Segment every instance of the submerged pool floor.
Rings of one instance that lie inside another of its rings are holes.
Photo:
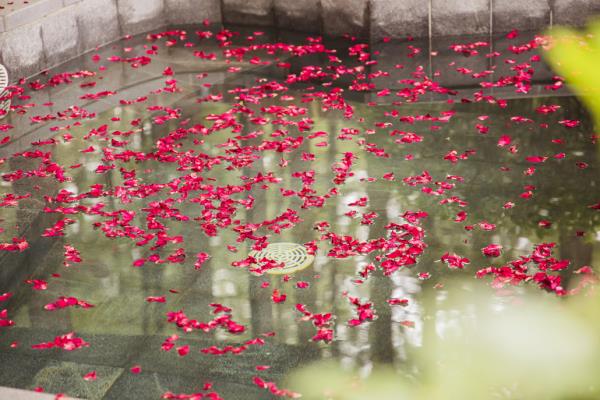
[[[443,308],[451,286],[485,284],[489,292],[511,298],[532,287],[541,295],[569,296],[586,289],[598,254],[599,200],[598,152],[589,115],[539,59],[544,38],[514,33],[495,44],[478,38],[442,39],[435,51],[419,41],[385,41],[371,46],[349,39],[333,41],[284,33],[193,28],[125,39],[12,87],[12,112],[0,122],[1,256],[0,385],[94,399],[147,399],[197,393],[232,400],[296,395],[283,389],[288,372],[320,359],[332,359],[357,370],[374,364],[410,365],[409,349],[421,346],[425,324],[433,324],[439,333],[452,323],[453,314]],[[303,244],[315,262],[288,275],[272,273],[283,267],[272,260],[251,258],[250,253],[280,241]],[[424,310],[421,300],[433,292],[437,308]]]

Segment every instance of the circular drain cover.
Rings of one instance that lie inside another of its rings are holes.
[[[304,246],[300,244],[283,242],[281,243],[271,243],[264,249],[260,251],[251,251],[249,255],[258,260],[265,258],[275,261],[278,263],[285,263],[283,268],[270,269],[264,272],[272,274],[288,274],[302,270],[309,266],[314,260],[314,256],[309,254]]]

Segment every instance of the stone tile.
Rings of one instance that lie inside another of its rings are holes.
[[[445,103],[449,100],[456,102],[461,102],[462,99],[473,99],[476,93],[481,91],[481,87],[474,87],[458,87],[452,88],[453,92],[452,94],[435,93],[431,93],[429,99],[423,98],[424,102],[431,102],[429,103],[441,102]],[[484,93],[487,94],[492,94],[490,93]]]
[[[492,12],[493,20],[492,26],[494,33],[508,32],[514,29],[523,30],[533,30],[543,28],[550,24],[550,5],[548,0],[512,1],[514,0],[494,0]]]
[[[222,0],[223,10],[223,21],[226,23],[247,25],[268,26],[272,26],[275,24],[274,15],[274,0],[256,0],[252,1],[240,0]]]
[[[73,105],[80,96],[87,92],[78,86],[80,84],[69,84],[71,85],[53,87],[43,91],[50,95],[51,101],[53,102],[52,111],[56,112],[63,111]],[[88,92],[94,92],[89,90],[88,90]]]
[[[290,68],[285,70],[287,73],[297,74],[305,67],[311,65],[322,65],[326,60],[326,56],[322,53],[314,53],[310,54],[307,54],[300,57],[295,57]],[[308,36],[304,33],[282,30],[278,32],[277,40],[284,43],[301,44],[307,43],[306,38]],[[248,81],[243,84],[255,85],[249,79]]]
[[[79,27],[82,27],[80,34],[81,49],[84,51],[93,49],[101,45],[114,41],[120,37],[120,30],[116,4],[114,0],[87,0],[78,4],[77,11],[77,19]]]
[[[77,57],[65,60],[58,65],[52,68],[51,74],[58,74],[66,72],[72,72],[76,70],[87,70],[99,73],[99,66],[110,66],[115,63],[107,62],[107,58],[113,55],[124,56],[123,50],[124,44],[119,41],[108,44],[104,43],[99,49],[95,44],[92,48],[84,48],[83,38],[87,33],[88,28],[81,28],[80,24],[81,18],[80,4],[66,8],[62,11],[71,10],[74,12],[78,29],[78,49],[80,53],[86,52],[92,50],[88,53]],[[79,87],[79,83],[90,81],[98,79],[96,76],[85,80],[77,80],[77,82],[69,85],[61,85],[58,87]],[[91,58],[96,54],[100,56],[100,61],[96,62]],[[39,76],[38,78],[44,81],[47,77]],[[102,71],[97,75],[103,75]],[[116,35],[115,40],[120,36]],[[118,23],[116,26],[118,31]]]
[[[219,60],[205,60],[192,56],[190,49],[179,47],[172,47],[162,50],[159,54],[153,57],[152,62],[140,69],[147,74],[164,80],[163,71],[168,65],[172,68],[175,74],[195,73],[206,72],[210,73],[215,72],[221,72],[230,66],[238,66],[243,67],[242,63],[232,62],[227,64],[223,61]],[[205,43],[200,48],[207,53],[214,53],[219,54],[220,50],[211,43]],[[137,70],[129,68],[130,71],[134,72]],[[270,58],[266,57],[260,57],[264,60]],[[252,53],[260,56],[257,53]]]
[[[226,361],[232,357],[231,355],[219,356],[208,355],[200,353],[200,349],[214,345],[223,347],[226,343],[220,343],[214,339],[210,340],[211,334],[194,332],[181,337],[177,342],[177,346],[190,345],[190,353],[184,357],[179,356],[175,350],[168,352],[161,350],[161,345],[166,337],[172,333],[167,333],[163,336],[156,336],[151,338],[145,343],[144,350],[131,359],[130,363],[142,365],[142,371],[162,373],[168,370],[170,374],[187,377],[233,378],[244,371],[238,361],[234,364]],[[256,364],[260,364],[264,359],[256,360]],[[244,373],[252,372],[252,367]]]
[[[32,127],[28,118],[28,116],[24,116],[14,113],[10,113],[3,122],[8,123],[14,126],[14,132],[18,132],[18,136],[14,138],[11,142],[0,148],[0,157],[6,157],[23,150],[27,147],[31,147],[30,143],[33,140],[27,140],[27,136],[32,132]],[[6,287],[6,274],[13,270],[17,270],[18,266],[4,267],[0,275],[0,287],[2,288]],[[44,94],[34,97],[45,100],[43,102],[49,101],[48,93],[42,93]],[[33,112],[37,112],[41,108],[35,107]],[[1,257],[0,259],[0,265],[4,265]],[[43,92],[35,92],[35,96]],[[11,263],[15,263],[14,259]]]
[[[101,399],[124,370],[121,368],[117,368],[69,362],[51,361],[37,372],[34,376],[30,388],[41,387],[47,392],[52,393],[64,393],[69,396],[92,400],[97,400]],[[84,381],[83,376],[92,371],[96,371],[97,379],[93,381]]]
[[[432,35],[437,36],[490,33],[490,0],[432,0],[431,7]]]
[[[168,22],[172,24],[191,24],[200,23],[207,19],[211,22],[216,23],[221,23],[222,19],[221,4],[219,0],[165,0],[165,14],[168,18]]]
[[[371,3],[370,32],[372,40],[379,40],[385,37],[400,38],[404,38],[408,36],[420,37],[424,37],[428,36],[428,2],[421,0],[408,0],[404,1],[390,0],[373,0]]]
[[[31,0],[27,2],[23,1],[3,1],[2,4],[3,8],[1,9],[0,10],[0,16],[4,16],[12,13],[21,9],[31,6],[31,4],[39,0]]]
[[[549,82],[555,74],[543,61],[531,63],[531,56],[540,55],[540,51],[536,50],[529,51],[518,54],[514,54],[508,50],[509,46],[518,46],[523,45],[533,40],[537,32],[520,32],[519,36],[514,39],[507,39],[505,35],[498,36],[493,39],[493,49],[503,54],[501,56],[492,58],[492,62],[495,67],[493,79],[497,80],[504,76],[514,75],[518,72],[511,70],[515,65],[525,63],[531,64],[535,70],[532,81],[535,82]],[[511,86],[513,93],[515,88]],[[506,62],[507,59],[511,62]]]
[[[5,30],[5,25],[4,16],[0,16],[0,32],[4,32]]]
[[[11,13],[10,13],[5,16],[5,26],[7,30],[11,30],[17,27],[31,23],[61,8],[62,6],[62,0],[41,0],[32,3],[25,7],[20,8]]]
[[[427,39],[418,39],[413,41],[408,41],[393,40],[387,43],[375,43],[372,48],[374,54],[374,58],[379,63],[372,67],[372,71],[380,70],[389,73],[389,76],[382,76],[372,80],[377,91],[387,88],[391,90],[396,90],[407,86],[398,82],[400,79],[411,79],[413,74],[419,67],[423,67],[428,74],[429,68],[429,44]],[[386,97],[381,97],[378,99],[391,102],[402,99],[392,93]],[[413,49],[421,50],[415,54]],[[410,54],[414,54],[411,58],[407,56]]]
[[[207,379],[201,374],[194,376],[183,376],[175,373],[170,374],[147,371],[142,365],[142,373],[135,375],[125,371],[105,395],[104,399],[109,400],[132,399],[158,399],[168,391],[178,394],[183,393],[190,394],[200,392],[204,383]],[[223,398],[230,400],[270,400],[276,398],[267,391],[262,390],[252,383],[250,379],[242,383],[209,379],[213,384],[213,389]]]
[[[31,75],[41,70],[44,65],[43,46],[41,34],[41,27],[40,23],[34,23],[21,26],[5,33],[0,38],[0,49],[2,49],[2,61],[8,71],[12,81]],[[27,41],[22,39],[27,37]]]
[[[0,257],[0,289],[5,291],[12,290],[29,274],[37,267],[28,265],[33,260],[44,257],[48,250],[53,244],[38,237],[34,242],[39,245],[44,245],[49,246],[43,250],[40,248],[32,249],[34,253],[29,255],[23,254],[13,258]],[[28,228],[26,233],[34,235],[40,235],[44,231],[39,229],[41,223],[54,223],[40,216],[41,209],[41,205],[37,199],[32,199],[27,203],[23,203],[30,209],[19,209],[17,216],[19,224]],[[25,143],[10,146],[10,150],[25,147]],[[15,188],[23,191],[32,189],[25,187],[25,183],[21,186],[16,186]],[[22,142],[29,141],[29,148],[32,140],[30,135]],[[2,150],[5,155],[8,151],[2,148]]]
[[[582,0],[554,0],[552,7],[553,13],[553,24],[562,25],[566,25],[583,26],[593,15],[600,13],[600,2],[596,1]]]
[[[46,65],[55,65],[65,61],[78,55],[79,50],[79,33],[77,23],[77,16],[75,7],[69,7],[52,14],[46,17],[42,22],[42,36],[46,61]]]
[[[529,97],[535,97],[541,99],[551,97],[553,98],[567,96],[573,96],[572,92],[566,84],[561,88],[555,91],[550,91],[545,89],[543,84],[533,84],[530,91],[527,95]],[[516,92],[514,86],[504,86],[506,87],[491,88],[490,94],[498,98],[507,100],[520,99],[524,99],[525,95]]]
[[[491,52],[491,48],[488,35],[463,35],[463,36],[432,38],[432,51],[437,54],[431,58],[432,66],[433,79],[438,82],[443,86],[448,88],[473,87],[480,89],[479,83],[483,79],[471,77],[472,73],[479,73],[490,69],[491,65],[490,59],[485,56]],[[478,54],[466,57],[454,51],[449,47],[453,44],[466,44],[475,42],[485,42],[489,45],[477,48]],[[457,68],[464,68],[474,71],[466,75],[456,70]]]
[[[321,32],[322,28],[322,17],[321,13],[320,0],[306,0],[302,1],[292,0],[274,0],[275,21],[276,27],[281,28],[304,32]]]
[[[264,373],[270,380],[279,379],[293,369],[318,358],[319,350],[311,343],[302,346],[279,343],[270,337],[263,346],[252,346],[240,354],[228,354],[218,356],[200,353],[200,349],[214,345],[220,347],[228,345],[239,345],[243,338],[233,338],[233,341],[224,341],[211,338],[211,334],[198,333],[182,335],[179,330],[180,338],[177,342],[177,346],[190,345],[190,353],[184,357],[179,356],[175,350],[168,352],[161,350],[161,344],[170,333],[160,336],[151,337],[145,344],[144,350],[130,360],[131,365],[138,364],[142,366],[142,371],[162,373],[166,371],[172,374],[184,377],[205,377],[212,380],[220,380],[242,384],[250,381],[256,372],[254,366],[264,364],[271,365],[270,369]]]
[[[8,351],[1,353],[3,362],[0,365],[0,385],[23,389],[31,387],[32,380],[39,370],[43,369],[49,361],[47,359],[25,355],[12,351]],[[1,396],[1,392],[0,391],[0,398],[5,398]]]
[[[161,26],[165,25],[167,21],[163,14],[164,8],[164,4],[163,0],[119,0],[117,3],[121,28],[124,35],[132,35],[156,29]]]
[[[86,347],[69,352],[59,349],[53,349],[41,350],[31,349],[31,345],[53,340],[55,336],[68,333],[64,331],[42,329],[38,327],[34,329],[22,327],[14,327],[8,331],[3,332],[0,336],[1,341],[0,356],[3,360],[12,354],[16,357],[28,357],[40,360],[48,360],[67,361],[87,364],[111,366],[125,368],[129,363],[129,359],[140,351],[146,340],[146,336],[93,334],[84,332],[77,332],[78,336],[90,343],[90,347]],[[10,348],[9,344],[16,340],[20,345],[14,349]]]
[[[329,35],[338,36],[346,34],[362,36],[366,36],[368,23],[368,0],[350,0],[342,2],[335,0],[321,0],[321,5],[324,33]]]
[[[30,391],[5,387],[0,387],[0,398],[6,399],[17,400],[53,400],[56,398],[54,394],[45,393],[41,393]],[[76,400],[71,397],[66,397],[65,400]]]

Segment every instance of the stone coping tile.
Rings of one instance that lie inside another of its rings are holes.
[[[255,0],[251,1],[239,0],[222,0],[223,13],[223,17],[226,23],[265,26],[271,26],[275,24],[274,13],[274,5],[273,0]]]
[[[0,16],[4,16],[12,13],[21,9],[26,8],[39,1],[40,0],[14,0],[10,1],[6,0],[0,0]]]
[[[24,390],[5,387],[0,387],[0,398],[4,399],[19,400],[51,400],[55,399],[55,395],[46,393],[39,393],[37,392]],[[72,397],[65,397],[62,399],[69,400],[77,400]]]
[[[495,32],[507,32],[514,29],[525,30],[542,29],[550,25],[550,0],[532,0],[520,2],[509,0],[493,0],[492,16],[493,20],[491,29]]]
[[[16,8],[11,10],[5,10],[6,14],[3,15],[4,23],[4,28],[7,30],[11,30],[20,26],[34,22],[51,13],[58,10],[63,7],[63,0],[34,0],[26,4],[19,2]],[[2,15],[1,10],[0,15]]]
[[[489,33],[491,28],[490,23],[490,0],[432,0],[431,7],[431,32],[432,36],[460,35],[465,34],[482,34]]]
[[[416,37],[424,37],[428,36],[429,26],[429,6],[427,2],[422,0],[408,0],[404,1],[388,0],[373,0],[370,6],[370,35],[372,40],[379,40],[385,37],[401,38],[405,38],[410,35]]]
[[[566,25],[582,26],[587,22],[596,14],[600,13],[600,2],[596,0],[595,1],[581,0],[552,0],[553,24]]]
[[[102,399],[106,393],[122,373],[125,369],[98,365],[94,365],[60,361],[51,361],[35,374],[29,387],[41,387],[50,393],[65,393],[65,395],[74,396],[85,399]],[[97,379],[90,381],[83,380],[83,376],[92,371],[97,371]]]

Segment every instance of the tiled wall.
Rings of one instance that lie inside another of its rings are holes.
[[[508,31],[512,29],[537,30],[553,24],[583,25],[588,17],[600,12],[600,0],[530,0],[526,1],[508,0],[30,0],[26,3],[21,0],[13,0],[13,6],[0,9],[0,61],[8,67],[12,80],[35,73],[117,39],[126,34],[135,34],[169,25],[197,23],[207,19],[217,23],[268,26],[301,31],[338,35],[347,33],[376,41],[384,37],[402,38],[408,35],[419,37],[471,34],[489,35]]]

